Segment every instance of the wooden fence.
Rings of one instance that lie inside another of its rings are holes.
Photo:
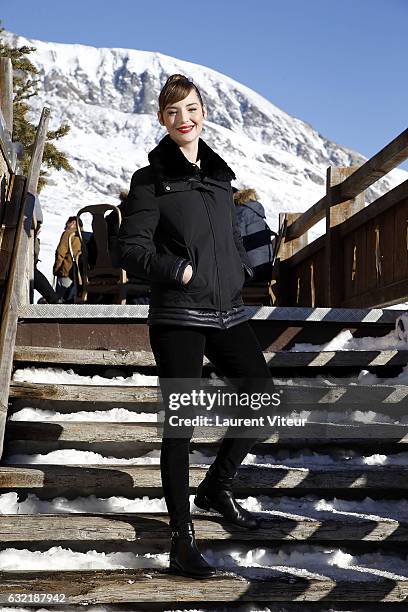
[[[7,411],[10,379],[11,375],[19,309],[29,303],[33,288],[34,265],[33,260],[33,234],[35,223],[34,206],[49,117],[49,110],[44,108],[36,134],[33,152],[27,177],[16,174],[18,143],[12,143],[13,110],[12,97],[12,67],[11,60],[7,58],[0,58],[0,122],[1,126],[0,141],[0,175],[1,179],[0,208],[0,348],[0,454],[3,437]]]
[[[274,289],[277,304],[286,306],[329,307],[345,307],[362,308],[395,304],[408,299],[408,179],[367,206],[364,206],[364,190],[408,158],[408,128],[378,153],[361,166],[328,168],[326,195],[303,214],[281,213],[280,222],[287,222],[286,237],[282,244],[276,268],[276,282]],[[307,232],[315,223],[326,218],[326,233],[310,243],[307,243]]]

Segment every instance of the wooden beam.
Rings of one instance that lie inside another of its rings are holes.
[[[408,595],[408,579],[401,576],[383,577],[380,572],[365,573],[361,579],[361,569],[348,568],[346,577],[342,579],[331,575],[330,567],[311,573],[307,577],[299,576],[300,569],[287,567],[283,570],[262,567],[252,568],[233,566],[219,569],[216,576],[200,580],[174,575],[165,570],[147,568],[111,570],[48,570],[0,571],[0,600],[10,604],[9,594],[22,593],[46,593],[55,594],[54,604],[57,594],[64,594],[64,604],[92,604],[161,602],[243,602],[264,601],[291,602],[337,601],[344,602],[405,602]]]
[[[26,199],[27,217],[25,225],[24,244],[20,248],[24,249],[24,256],[23,265],[24,273],[19,285],[19,305],[31,303],[34,293],[33,281],[34,271],[34,240],[33,225],[35,201],[43,156],[44,148],[47,137],[48,126],[50,115],[50,109],[44,108],[42,112],[36,132],[35,141],[27,178],[27,190]]]
[[[103,320],[110,318],[109,326],[115,325],[114,334],[117,334],[120,327],[128,325],[128,335],[132,329],[140,336],[141,330],[148,331],[146,323],[148,306],[138,305],[69,304],[63,305],[45,304],[23,306],[19,313],[20,319],[24,319],[23,325],[43,320],[63,320],[70,324],[78,320],[92,319],[93,325],[103,325]],[[358,309],[338,308],[285,307],[265,306],[259,307],[249,305],[246,309],[253,321],[264,321],[301,322],[313,325],[317,322],[346,323],[356,324],[373,322],[384,323],[394,325],[397,318],[407,311],[403,310],[389,310],[378,308],[362,308]],[[314,245],[316,240],[307,247]],[[137,327],[135,323],[141,324]]]
[[[0,489],[29,489],[33,491],[49,489],[63,491],[87,491],[86,496],[95,493],[114,495],[123,493],[133,494],[140,490],[161,489],[160,466],[152,464],[138,465],[109,465],[103,464],[69,465],[31,464],[29,465],[0,465]],[[355,467],[331,466],[295,467],[291,465],[284,466],[280,460],[278,465],[241,465],[233,485],[237,491],[251,494],[282,489],[322,490],[341,489],[387,490],[391,491],[408,490],[408,467],[400,465],[362,466]],[[190,465],[190,486],[195,489],[203,479],[208,468],[207,465]]]
[[[353,198],[357,195],[365,190],[392,170],[397,167],[408,158],[408,129],[406,129],[376,154],[359,167],[351,176],[340,185],[334,189],[334,201],[337,203]]]
[[[61,445],[66,442],[74,446],[80,443],[95,444],[114,443],[122,445],[138,443],[160,445],[162,439],[157,422],[131,422],[121,423],[117,422],[73,421],[8,421],[7,425],[5,438],[10,453],[15,455],[17,444],[23,453],[32,453],[28,449],[44,452],[48,442],[54,442]],[[309,422],[302,428],[301,434],[290,428],[285,432],[283,428],[271,434],[258,444],[260,449],[265,445],[285,443],[291,441],[306,445],[313,441],[321,444],[337,442],[349,443],[372,442],[395,442],[399,444],[408,444],[408,425],[398,425],[379,423],[361,423],[351,422],[346,424]],[[227,427],[195,427],[192,442],[201,445],[212,445],[220,441],[226,432]],[[341,410],[353,404],[339,400],[340,405],[332,408]],[[383,410],[388,410],[386,406],[382,405]],[[327,409],[327,403],[323,406]]]
[[[38,184],[43,156],[44,148],[47,137],[48,126],[50,115],[50,109],[45,106],[42,111],[39,123],[36,132],[33,151],[30,163],[27,179],[27,190],[29,194],[36,195]]]
[[[324,218],[325,212],[327,205],[327,197],[326,195],[308,209],[289,225],[287,229],[287,241],[299,238],[319,221]]]
[[[306,232],[300,236],[294,239],[287,238],[286,236],[280,248],[279,255],[279,259],[282,261],[289,259],[291,257],[306,246],[308,242],[308,237]],[[283,213],[279,213],[279,226],[283,225],[284,221],[286,221],[289,227],[298,219],[302,216],[302,213],[293,213],[285,212]]]
[[[33,383],[12,381],[10,388],[10,397],[27,399],[29,401],[37,399],[59,402],[71,401],[94,402],[111,404],[116,402],[140,404],[140,410],[144,412],[144,404],[158,403],[161,398],[160,388],[156,386],[134,386],[59,384]],[[357,404],[364,405],[369,394],[370,407],[375,402],[384,402],[384,409],[390,409],[401,402],[407,404],[408,390],[406,385],[377,385],[373,386],[357,385],[328,385],[313,383],[299,385],[278,383],[274,380],[275,386],[284,393],[286,401],[292,404],[301,405],[313,403],[315,409],[337,405],[349,406]],[[388,358],[397,351],[388,351]],[[408,351],[405,351],[404,360],[408,358]],[[376,357],[382,353],[373,352]],[[288,353],[293,356],[298,353]],[[383,359],[378,361],[385,361],[386,354]],[[402,364],[402,359],[397,361]]]
[[[77,514],[38,514],[34,515],[22,514],[2,514],[0,526],[0,541],[9,543],[24,542],[34,549],[37,542],[111,541],[140,543],[161,541],[167,546],[170,534],[168,514],[155,513],[87,513]],[[194,515],[195,536],[197,540],[214,541],[230,540],[248,542],[255,540],[302,542],[323,541],[336,542],[345,541],[402,542],[408,542],[408,522],[382,517],[369,519],[361,516],[335,516],[331,518],[318,518],[308,515],[306,509],[301,517],[289,518],[267,513],[257,514],[263,522],[255,534],[249,530],[243,530],[227,523],[219,516],[216,520]]]
[[[353,216],[355,213],[364,208],[364,202],[365,196],[364,192],[353,198],[338,204],[333,204],[333,188],[342,183],[360,168],[357,166],[353,167],[329,167],[327,171],[327,196],[326,219],[325,248],[325,306],[332,307],[341,303],[344,292],[344,281],[343,254],[341,242],[340,226],[347,219]]]
[[[285,261],[288,267],[292,269],[304,261],[317,253],[321,250],[325,248],[325,235],[320,236],[300,250],[295,253],[295,254]]]
[[[373,202],[368,206],[358,212],[341,224],[340,229],[340,234],[343,237],[354,231],[379,215],[408,199],[408,179],[391,190],[387,192]]]
[[[21,199],[18,205],[15,200],[18,217],[18,224],[13,245],[13,250],[11,256],[7,258],[8,263],[8,274],[2,301],[2,312],[0,330],[0,457],[2,457],[4,432],[8,403],[9,387],[12,370],[15,337],[17,328],[18,308],[17,297],[14,282],[20,273],[19,262],[16,254],[15,245],[22,233],[24,218],[24,209],[25,179],[22,177],[14,177],[13,193],[15,189]],[[12,195],[12,202],[16,199]]]
[[[11,140],[13,131],[13,71],[11,59],[6,57],[0,57],[0,107],[4,120],[5,126],[8,132],[9,139]]]
[[[264,351],[265,358],[269,366],[275,368],[288,368],[292,370],[299,367],[322,368],[326,366],[335,367],[352,367],[405,366],[408,362],[408,351],[388,349],[390,350],[376,350],[366,351],[362,350],[350,351],[278,351],[274,352]],[[18,351],[16,361],[36,363],[34,356],[43,356],[48,360],[50,354],[60,358],[52,362],[62,364],[83,363],[79,355],[74,359],[68,360],[64,355],[65,349],[58,351],[46,351],[38,350],[23,352]],[[144,352],[140,354],[136,353],[132,356],[132,365],[136,367],[155,367],[155,362],[153,353]],[[105,362],[95,358],[96,350],[88,364],[94,363],[109,366],[113,365],[111,359]],[[119,355],[114,366],[130,365],[128,358],[121,361]],[[61,389],[66,389],[68,386],[60,385]],[[204,360],[204,366],[208,365],[208,360]],[[92,354],[84,352],[80,355]],[[11,392],[15,392],[16,386]]]
[[[341,184],[334,187],[331,196],[331,205],[335,205],[355,197],[404,161],[408,156],[408,129],[406,129],[379,152],[366,162],[355,172]],[[306,211],[288,227],[287,232],[288,239],[293,239],[298,238],[306,231],[323,218],[328,204],[328,199],[326,195]]]
[[[4,208],[2,240],[0,246],[0,279],[5,283],[10,270],[11,262],[16,236],[23,199],[25,186],[25,182],[24,178],[20,176],[12,175],[11,180],[10,193],[10,200],[6,200]]]

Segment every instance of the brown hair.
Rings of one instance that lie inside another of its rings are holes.
[[[195,89],[201,105],[203,108],[203,100],[200,92],[197,86],[192,81],[182,74],[174,74],[169,76],[159,95],[159,111],[162,115],[166,107],[170,104],[178,102],[188,96],[191,91]]]
[[[258,200],[258,196],[255,190],[256,189],[249,188],[247,189],[240,190],[235,193],[233,197],[236,204],[241,205],[245,204],[250,201],[254,201]]]
[[[121,192],[120,190],[119,196],[118,196],[121,203],[125,203],[128,197],[129,193],[130,192],[126,190],[122,190]]]

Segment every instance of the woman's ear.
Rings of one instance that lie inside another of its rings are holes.
[[[207,117],[207,108],[204,104],[203,106],[203,118],[206,119]]]
[[[165,125],[164,124],[162,117],[161,111],[158,111],[157,114],[158,120],[161,125]]]

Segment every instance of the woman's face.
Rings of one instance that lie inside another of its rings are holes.
[[[199,138],[203,127],[203,121],[206,116],[206,109],[202,107],[196,92],[194,88],[183,100],[167,105],[162,116],[159,110],[158,114],[159,122],[165,126],[171,138],[180,146],[190,143]]]

